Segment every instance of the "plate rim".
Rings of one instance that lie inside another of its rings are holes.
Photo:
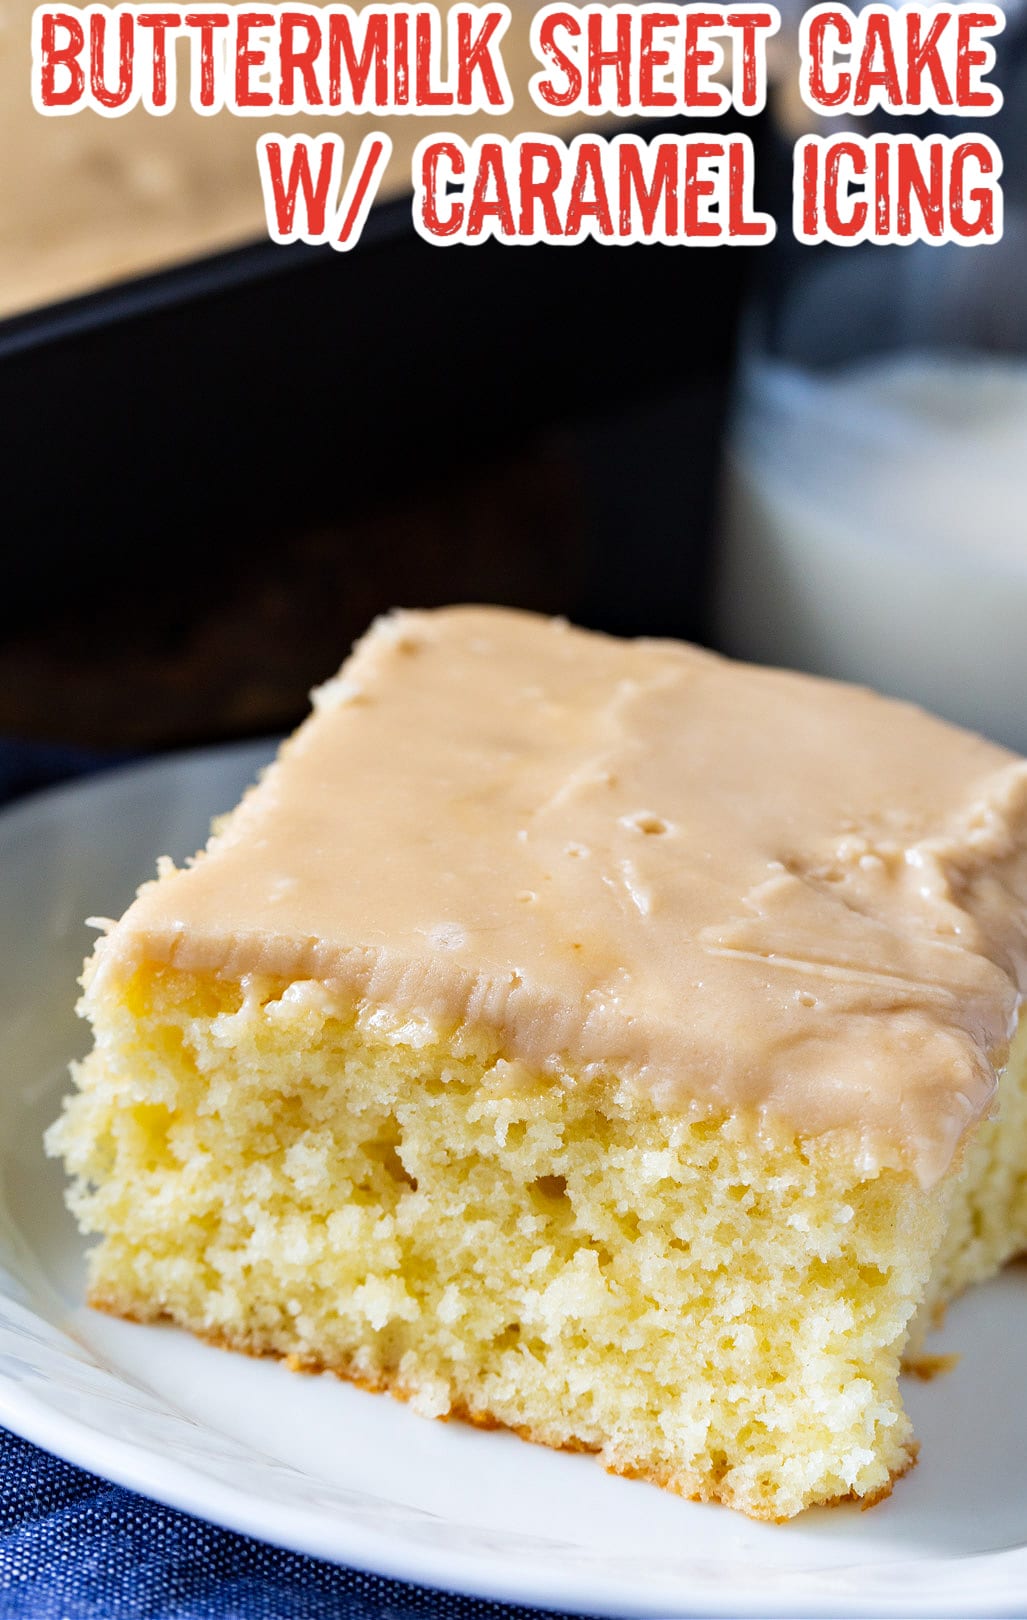
[[[162,1504],[238,1534],[296,1553],[403,1582],[489,1601],[577,1614],[642,1617],[792,1616],[797,1620],[824,1620],[824,1616],[1001,1616],[1027,1613],[1027,1543],[1002,1550],[916,1560],[896,1558],[863,1568],[855,1541],[850,1563],[775,1572],[775,1592],[726,1570],[728,1581],[660,1576],[640,1594],[628,1575],[534,1567],[528,1555],[443,1548],[392,1537],[386,1528],[356,1524],[337,1510],[330,1530],[326,1510],[282,1502],[215,1477],[179,1458],[163,1457],[144,1439],[113,1435],[48,1403],[42,1394],[0,1366],[0,1422],[13,1433],[72,1464]],[[17,828],[61,804],[101,799],[147,777],[171,776],[191,766],[252,757],[254,768],[270,756],[281,739],[269,737],[172,750],[154,757],[120,763],[26,794],[0,810],[0,850]],[[90,1363],[127,1383],[121,1370],[105,1367],[91,1347],[85,1347]],[[63,1343],[77,1343],[65,1323],[48,1325]],[[47,1319],[22,1304],[20,1309],[38,1323]],[[167,1409],[172,1403],[156,1389],[153,1397]],[[12,1298],[0,1280],[0,1298]],[[189,1418],[201,1430],[212,1426]],[[858,1573],[859,1583],[842,1579]]]
[[[581,1581],[549,1571],[533,1575],[508,1556],[438,1553],[423,1543],[409,1549],[380,1530],[361,1528],[334,1547],[308,1530],[324,1523],[323,1515],[256,1496],[176,1460],[162,1458],[144,1444],[110,1435],[54,1409],[0,1372],[0,1425],[76,1467],[213,1526],[304,1556],[404,1583],[485,1601],[541,1609],[567,1615],[630,1616],[632,1620],[698,1620],[743,1620],[829,1620],[856,1617],[994,1617],[1024,1614],[1027,1546],[930,1561],[931,1570],[945,1569],[928,1583],[919,1567],[899,1560],[864,1570],[855,1554],[848,1564],[795,1572],[804,1590],[788,1590],[788,1571],[781,1571],[781,1591],[771,1595],[753,1583],[722,1588],[704,1582],[689,1594],[666,1578],[639,1600],[625,1576],[604,1580],[607,1592],[585,1587]],[[951,1578],[954,1570],[971,1571],[975,1590],[988,1606],[968,1603],[969,1593]],[[871,1582],[879,1590],[838,1589],[837,1576],[850,1574]],[[980,1590],[989,1575],[1000,1583],[989,1591]],[[901,1577],[893,1591],[886,1584],[893,1573]],[[341,1518],[341,1530],[353,1529]]]

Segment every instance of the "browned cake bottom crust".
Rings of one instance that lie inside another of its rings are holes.
[[[374,1379],[346,1364],[330,1362],[312,1355],[287,1352],[219,1331],[197,1329],[177,1321],[171,1313],[139,1304],[123,1304],[91,1290],[87,1304],[105,1314],[143,1325],[163,1321],[188,1331],[213,1347],[257,1359],[273,1359],[283,1364],[291,1372],[313,1376],[328,1373],[371,1394],[385,1394],[406,1403],[417,1393],[415,1389],[385,1374]],[[740,1509],[749,1517],[783,1526],[791,1516],[754,1513],[751,1504],[741,1505],[723,1479],[714,1479],[695,1489],[694,1481],[664,1469],[641,1466],[603,1465],[609,1474],[650,1484],[688,1500]],[[459,1421],[484,1431],[505,1430],[524,1440],[560,1451],[600,1456],[598,1448],[571,1435],[556,1443],[529,1425],[510,1425],[487,1409],[471,1406],[459,1397],[438,1421]],[[909,1441],[906,1463],[891,1472],[888,1482],[878,1490],[859,1497],[854,1491],[827,1499],[817,1506],[833,1508],[857,1502],[863,1512],[891,1496],[894,1485],[917,1465],[920,1443]],[[906,1369],[927,1380],[946,1370],[955,1357],[921,1357]]]

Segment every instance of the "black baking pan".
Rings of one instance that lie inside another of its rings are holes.
[[[0,323],[0,387],[4,496],[4,587],[0,599],[0,732],[90,745],[148,746],[285,726],[300,712],[309,682],[326,673],[373,614],[391,605],[479,598],[556,611],[609,630],[702,636],[712,498],[738,312],[755,250],[743,248],[428,246],[413,231],[408,198],[376,207],[354,252],[257,243]]]

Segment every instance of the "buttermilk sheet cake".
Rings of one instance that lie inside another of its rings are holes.
[[[461,608],[396,614],[376,623],[276,762],[185,870],[165,863],[86,964],[83,1005],[96,1041],[48,1143],[74,1178],[72,1205],[84,1230],[101,1236],[90,1257],[92,1304],[135,1320],[171,1319],[220,1344],[393,1391],[425,1415],[507,1426],[540,1443],[596,1452],[606,1468],[776,1520],[816,1503],[882,1497],[916,1455],[897,1375],[943,1302],[1027,1245],[1027,1038],[1014,1034],[1027,970],[1027,765],[994,745],[862,689],[736,664],[684,644],[610,639],[522,613]]]

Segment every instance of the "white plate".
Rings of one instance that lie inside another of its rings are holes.
[[[388,1399],[206,1347],[174,1329],[123,1324],[82,1308],[82,1243],[62,1205],[62,1171],[43,1157],[39,1137],[66,1086],[65,1064],[85,1043],[73,1011],[75,980],[90,938],[83,917],[119,912],[161,852],[182,857],[200,845],[212,814],[230,807],[269,751],[249,745],[169,759],[42,795],[0,815],[0,1035],[6,1072],[0,1102],[0,1422],[69,1459],[168,1503],[281,1545],[387,1574],[488,1597],[608,1615],[1022,1615],[1027,1613],[1027,1423],[1023,1346],[1027,1337],[1027,1271],[1014,1269],[955,1308],[936,1348],[964,1352],[954,1373],[906,1392],[922,1444],[922,1462],[886,1502],[866,1515],[850,1508],[813,1513],[782,1528],[753,1524],[723,1509],[686,1503],[643,1484],[610,1478],[588,1457],[551,1453],[506,1435],[428,1422]]]

